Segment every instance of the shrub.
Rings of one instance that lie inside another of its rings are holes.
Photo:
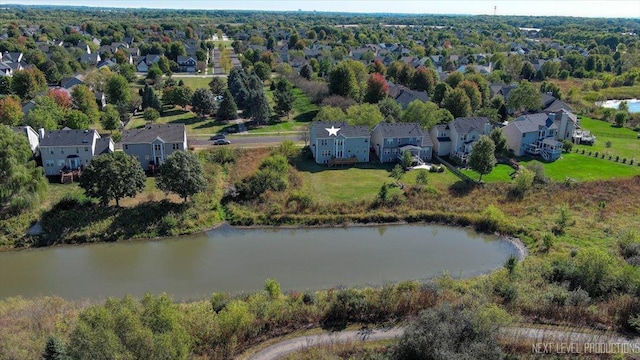
[[[143,118],[148,121],[153,121],[157,120],[160,116],[159,111],[153,108],[146,108],[143,114]]]
[[[623,164],[625,164],[627,160],[626,158],[623,158],[622,161]]]
[[[419,171],[416,177],[416,184],[421,185],[427,185],[428,181],[427,172],[423,170],[419,170]]]
[[[526,168],[521,168],[523,169],[519,170],[514,182],[512,190],[515,196],[523,196],[526,192],[530,190],[533,184],[535,177],[535,173],[534,173]]]
[[[615,158],[615,162],[618,162],[619,160],[619,156],[616,156]]]
[[[566,300],[567,305],[576,306],[586,306],[590,304],[591,299],[587,291],[580,288],[569,292],[568,296]]]
[[[547,182],[548,180],[545,174],[545,168],[544,166],[541,162],[533,160],[526,167],[526,168],[534,173],[534,182],[543,184]]]
[[[502,359],[502,351],[495,337],[497,330],[497,325],[486,320],[477,315],[470,312],[452,308],[450,304],[444,304],[435,308],[423,311],[418,319],[411,324],[400,339],[393,355],[393,359]]]

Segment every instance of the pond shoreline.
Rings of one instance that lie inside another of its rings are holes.
[[[252,225],[248,226],[236,225],[232,225],[226,221],[221,222],[213,226],[192,232],[176,235],[161,236],[150,238],[133,238],[115,241],[102,241],[79,243],[63,243],[39,247],[32,247],[1,249],[0,253],[5,252],[13,252],[53,248],[75,247],[80,246],[87,246],[95,244],[118,243],[153,241],[160,241],[172,238],[178,238],[188,236],[204,234],[210,231],[227,228],[242,230],[276,229],[291,230],[344,228],[346,229],[351,228],[374,227],[411,225],[430,225],[449,226],[455,228],[459,228],[470,229],[480,234],[484,233],[477,230],[472,225],[463,226],[445,222],[439,222],[419,221],[413,222],[404,220],[395,222],[344,223],[340,224],[302,225]],[[522,240],[514,236],[495,232],[491,234],[485,233],[484,234],[496,236],[500,240],[504,240],[512,244],[516,249],[518,253],[518,260],[522,262],[529,254],[529,250]]]

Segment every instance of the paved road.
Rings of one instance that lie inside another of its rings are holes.
[[[587,344],[626,344],[640,350],[640,338],[628,339],[618,335],[594,334],[553,329],[514,327],[514,328],[502,328],[499,334],[507,339],[512,338],[529,340],[533,343],[547,344],[546,349],[543,344],[539,347],[540,351],[547,351],[554,353],[565,350],[565,352],[573,350],[585,353]],[[336,343],[385,340],[398,338],[404,333],[405,327],[398,327],[389,329],[374,329],[351,331],[344,331],[299,337],[283,341],[272,345],[259,351],[250,357],[249,360],[275,360],[300,350],[313,346]],[[575,344],[573,348],[567,348],[571,344]]]

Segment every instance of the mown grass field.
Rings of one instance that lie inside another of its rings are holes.
[[[619,156],[622,160],[625,156],[627,160],[634,159],[640,162],[640,139],[637,138],[637,133],[630,129],[617,127],[607,122],[586,117],[581,117],[580,121],[582,128],[591,131],[591,133],[596,135],[596,142],[592,145],[576,145],[576,148],[588,151],[603,153],[608,155]],[[611,147],[607,147],[608,142],[610,142]]]
[[[374,200],[383,184],[391,184],[397,182],[389,176],[394,165],[381,165],[374,160],[369,163],[353,166],[335,167],[329,168],[325,165],[316,164],[313,160],[308,160],[295,164],[304,181],[305,192],[312,194],[315,200],[324,204],[356,201],[370,201]],[[454,183],[459,179],[447,171],[443,173],[428,173],[428,185],[437,186],[447,186]],[[415,179],[420,170],[414,170],[405,173],[399,183],[415,184]],[[401,191],[397,188],[392,188],[391,192]]]
[[[209,88],[209,85],[208,85],[212,78],[211,75],[202,76],[204,75],[192,76],[187,76],[173,75],[172,77],[176,82],[183,81],[185,85],[190,87],[194,90],[200,88]],[[226,81],[226,78],[222,79]]]
[[[214,118],[210,118],[202,119],[190,111],[177,107],[170,109],[166,109],[160,118],[159,118],[152,123],[157,124],[174,124],[181,123],[186,125],[187,136],[196,135],[206,136],[215,134],[230,126],[227,122],[219,122]],[[133,117],[129,122],[125,128],[130,129],[138,128],[143,126],[147,123],[140,114]]]

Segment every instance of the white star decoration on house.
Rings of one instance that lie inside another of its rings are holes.
[[[332,124],[332,127],[330,128],[325,128],[325,130],[327,130],[330,136],[332,135],[337,136],[337,134],[340,129],[341,128],[335,128]]]

